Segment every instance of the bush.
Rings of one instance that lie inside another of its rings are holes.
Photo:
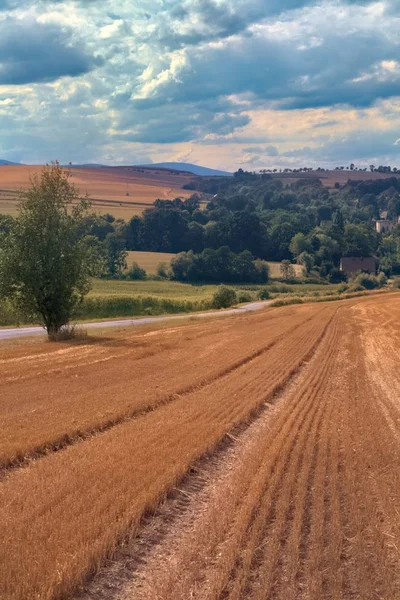
[[[163,262],[162,262],[158,264],[157,271],[157,276],[162,279],[167,279],[169,275],[168,272],[168,267],[167,263]]]
[[[393,281],[392,286],[395,289],[400,289],[400,278],[397,278]]]
[[[345,292],[349,289],[349,286],[345,283],[344,283],[339,286],[338,285],[337,291],[340,295],[341,294]]]
[[[142,268],[135,262],[133,262],[127,273],[127,277],[132,280],[145,280],[147,276],[146,271]]]
[[[251,302],[252,300],[252,298],[249,293],[242,292],[238,294],[237,299],[238,302],[241,303]]]
[[[287,305],[303,304],[304,302],[301,298],[297,297],[293,298],[292,298],[276,300],[271,304],[271,306],[276,307],[289,306]]]
[[[227,308],[231,306],[237,302],[237,298],[235,290],[231,288],[221,285],[213,295],[212,304],[213,308],[217,308],[218,309],[223,308]]]
[[[328,276],[328,281],[333,284],[335,284],[347,281],[347,277],[345,273],[339,269],[337,268],[332,268]]]
[[[266,300],[270,298],[270,294],[268,289],[265,287],[266,288],[261,289],[258,295],[259,299],[262,300]]]
[[[387,277],[385,273],[382,272],[378,274],[377,279],[379,288],[381,288],[387,285],[388,278]]]
[[[370,290],[380,288],[387,284],[387,280],[386,276],[382,273],[378,276],[372,275],[365,273],[361,273],[354,278],[354,284],[358,286],[362,286],[362,288]]]

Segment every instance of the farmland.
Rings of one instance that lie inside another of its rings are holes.
[[[154,252],[128,251],[127,262],[129,268],[134,261],[149,274],[156,274],[158,265],[163,262],[168,266],[175,255],[171,253]],[[282,275],[280,269],[280,262],[266,261],[268,265],[271,278],[279,279]],[[303,274],[303,269],[301,265],[292,265],[296,272],[296,276],[300,278]]]
[[[92,204],[92,209],[100,214],[111,213],[117,218],[128,220],[135,214],[140,214],[158,198],[172,199],[178,196],[183,197],[190,195],[181,188],[194,177],[190,174],[181,172],[157,169],[144,169],[136,167],[98,167],[94,168],[73,168],[71,180],[78,188],[82,197],[87,194]],[[31,176],[41,173],[43,166],[1,166],[0,171],[0,214],[6,214],[17,215],[18,191],[29,188]]]
[[[398,370],[400,295],[395,293],[334,303],[272,308],[254,315],[138,331],[128,329],[73,344],[24,344],[0,346],[0,420],[1,424],[0,459],[2,478],[0,485],[0,597],[7,600],[104,599],[248,599],[397,598],[400,593],[398,544],[400,523],[397,506],[400,497],[399,376]]]

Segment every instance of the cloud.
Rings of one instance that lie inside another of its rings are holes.
[[[400,95],[400,71],[387,69],[385,74],[378,76],[385,70],[382,65],[392,65],[400,55],[400,43],[396,28],[400,23],[400,19],[392,19],[377,29],[375,15],[367,8],[349,8],[338,12],[336,4],[314,9],[273,25],[266,23],[257,24],[246,31],[246,35],[236,35],[217,44],[210,43],[194,48],[188,47],[179,56],[179,63],[175,62],[169,69],[164,67],[158,76],[151,75],[151,83],[144,78],[143,85],[138,87],[136,100],[138,106],[161,104],[166,101],[187,102],[230,95],[244,96],[255,106],[261,102],[273,103],[286,109],[305,108],[342,104],[349,104],[353,106],[369,106],[378,99]],[[349,31],[350,22],[356,18],[359,26]]]
[[[71,32],[51,23],[41,23],[31,18],[19,19],[7,17],[0,21],[0,84],[9,84],[18,85],[35,82],[49,82],[64,76],[76,77],[91,70],[102,63],[102,59],[89,55],[82,44],[72,42]]]
[[[272,157],[274,157],[279,156],[279,152],[277,148],[274,146],[260,147],[262,146],[255,146],[257,147],[253,147],[243,148],[243,152],[251,154],[255,153],[259,153],[265,156]]]
[[[133,142],[156,143],[161,144],[183,142],[201,139],[207,132],[211,131],[221,135],[226,135],[248,124],[250,120],[248,116],[244,114],[219,113],[191,104],[186,105],[177,112],[174,106],[165,106],[138,110],[133,107],[129,107],[129,103],[121,114],[120,120],[117,127],[119,131],[114,137],[121,140]]]
[[[116,162],[128,162],[146,155],[145,162],[167,160],[169,156],[185,156],[190,145],[190,161],[201,162],[212,160],[215,167],[230,169],[245,158],[250,164],[275,163],[330,160],[355,143],[356,152],[374,153],[374,145],[384,153],[391,153],[388,131],[400,131],[400,109],[394,98],[400,97],[400,20],[396,7],[399,0],[313,0],[107,0],[0,0],[0,89],[0,158],[16,157],[28,163],[32,156],[87,162],[105,162],[109,156]],[[393,99],[392,112],[382,103],[381,99]],[[370,131],[370,138],[363,137],[363,129]]]

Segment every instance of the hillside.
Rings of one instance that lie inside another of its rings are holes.
[[[151,206],[157,198],[163,198],[172,199],[178,196],[185,197],[189,196],[190,192],[185,192],[182,188],[194,178],[192,174],[163,169],[147,169],[136,167],[74,167],[72,171],[72,181],[79,189],[82,196],[88,195],[92,203],[93,209],[102,214],[111,213],[116,217],[121,217],[129,220],[133,215],[142,213],[145,208]],[[29,188],[31,176],[41,172],[43,166],[5,165],[0,169],[0,214],[16,214],[18,199],[18,190]]]
[[[13,165],[20,165],[23,163],[16,163],[2,159],[0,159],[0,166]]]
[[[171,162],[167,162],[163,163],[156,163],[147,165],[143,165],[143,167],[148,168],[154,168],[171,169],[179,171],[183,171],[194,174],[198,176],[230,176],[234,175],[230,172],[212,169],[207,167],[202,166],[189,163]]]

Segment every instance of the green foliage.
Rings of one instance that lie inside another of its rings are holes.
[[[345,273],[339,269],[337,268],[332,268],[328,276],[328,281],[335,284],[338,283],[345,282],[347,281],[347,277]]]
[[[295,270],[290,260],[284,260],[281,262],[280,269],[281,276],[284,280],[288,281],[293,280],[297,277],[296,276]]]
[[[290,243],[289,249],[295,259],[304,253],[308,253],[312,252],[312,246],[310,241],[306,237],[303,233],[297,233],[292,239]]]
[[[135,280],[144,280],[148,277],[147,276],[145,269],[141,268],[136,262],[133,262],[128,271],[126,275],[128,279]]]
[[[76,319],[88,320],[95,319],[125,317],[132,317],[148,315],[174,314],[205,310],[211,307],[211,303],[206,300],[192,301],[163,298],[159,298],[152,296],[107,296],[103,297],[88,297],[84,301],[76,310],[75,315]]]
[[[353,280],[353,282],[356,287],[360,286],[362,288],[369,290],[380,288],[386,285],[387,281],[386,276],[382,273],[377,276],[365,273],[359,273]]]
[[[69,322],[74,310],[81,302],[89,290],[89,277],[95,269],[95,262],[91,246],[87,241],[82,225],[87,215],[89,205],[87,201],[79,199],[78,191],[69,182],[69,173],[64,171],[57,163],[44,168],[40,176],[33,177],[30,189],[21,195],[20,212],[8,231],[1,236],[0,259],[0,298],[8,298],[24,318],[29,320],[34,319],[42,323],[50,336],[55,336],[59,330]]]
[[[239,292],[237,295],[237,302],[240,303],[248,303],[252,301],[252,297],[249,293],[243,292]]]
[[[309,252],[303,251],[297,258],[297,263],[303,266],[304,268],[305,274],[308,275],[311,271],[314,266],[315,263],[314,258]]]
[[[213,295],[212,304],[213,308],[221,309],[222,308],[227,308],[231,306],[237,302],[237,296],[235,290],[231,288],[221,285]]]
[[[345,227],[344,238],[344,244],[343,251],[345,256],[364,257],[370,256],[375,252],[377,245],[377,238],[376,234],[369,225],[360,225],[350,224]]]
[[[127,258],[127,253],[125,249],[125,241],[117,232],[107,234],[102,245],[103,269],[103,275],[113,278],[118,278],[127,267],[126,256]]]
[[[250,252],[244,251],[238,254],[234,254],[228,247],[222,247],[217,250],[208,248],[199,254],[195,254],[191,251],[179,253],[171,262],[171,277],[178,281],[202,281],[239,283],[243,282],[256,283],[267,283],[269,275],[268,265],[261,261],[254,261],[253,257]]]
[[[167,279],[169,275],[169,268],[167,263],[163,262],[161,262],[157,267],[157,276],[163,279]]]
[[[400,289],[400,278],[396,278],[396,280],[395,278],[392,284],[392,287],[395,289]]]
[[[262,300],[267,300],[270,298],[270,294],[268,289],[269,288],[265,287],[261,289],[258,295],[259,299]]]

